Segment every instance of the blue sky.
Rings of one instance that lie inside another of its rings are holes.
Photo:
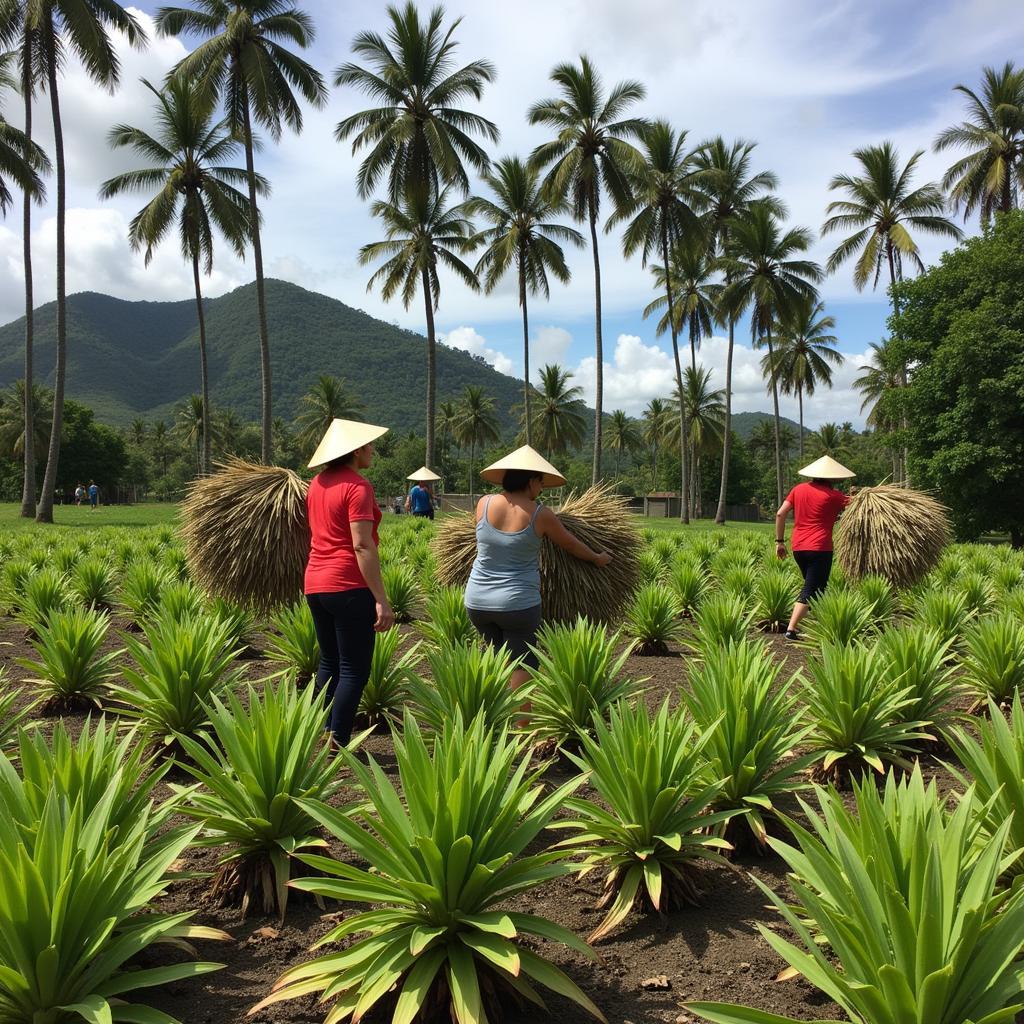
[[[1018,53],[1024,40],[1024,6],[999,0],[838,0],[687,0],[520,0],[515,4],[462,0],[446,4],[449,16],[464,16],[458,34],[464,60],[488,56],[499,71],[478,109],[503,131],[494,155],[529,152],[545,135],[524,121],[528,104],[554,93],[547,76],[553,64],[587,51],[610,84],[628,76],[641,79],[649,94],[637,112],[668,118],[695,142],[717,133],[756,140],[755,165],[776,171],[791,222],[819,231],[830,196],[826,185],[833,174],[855,168],[849,153],[859,146],[892,139],[905,157],[922,148],[919,183],[940,178],[951,157],[929,150],[936,133],[962,115],[953,84],[977,85],[983,64],[999,64]],[[333,127],[343,116],[365,105],[361,95],[333,89],[327,109],[307,112],[304,133],[267,146],[258,157],[260,169],[273,181],[274,195],[264,208],[266,272],[338,298],[384,319],[422,331],[423,305],[386,304],[365,289],[368,271],[356,263],[357,248],[380,234],[352,186],[359,158],[333,140]],[[189,298],[191,277],[171,240],[146,269],[124,240],[128,222],[142,200],[98,201],[97,188],[104,179],[126,167],[124,153],[110,153],[103,141],[112,123],[151,124],[148,96],[135,85],[141,75],[156,81],[185,53],[190,40],[155,39],[145,54],[123,50],[123,88],[114,96],[93,87],[74,63],[67,68],[63,96],[69,172],[69,288],[100,290],[129,299]],[[620,255],[619,240],[614,234],[602,237],[606,404],[637,415],[651,397],[668,395],[673,379],[667,347],[640,313],[652,295],[649,273]],[[821,288],[846,357],[831,392],[820,392],[804,404],[808,423],[849,419],[859,423],[859,397],[850,387],[869,345],[885,335],[885,293],[857,294],[845,267]],[[593,284],[589,252],[572,255],[573,282],[531,305],[533,365],[555,359],[572,369],[588,397],[593,387]],[[446,279],[437,324],[449,343],[482,355],[504,372],[521,373],[521,329],[513,281],[490,296],[476,295]],[[386,28],[383,2],[304,0],[319,29],[308,58],[327,75],[348,57],[351,39],[358,30]],[[19,221],[11,220],[0,226],[0,323],[20,315],[21,284]],[[769,409],[745,329],[737,333],[736,409]],[[38,301],[52,298],[53,211],[45,208],[35,223]],[[221,249],[206,292],[216,296],[251,279],[251,268]],[[701,357],[722,386],[724,340],[707,341]],[[937,259],[942,246],[919,239],[926,263]],[[823,263],[832,246],[817,239],[811,255]],[[48,110],[39,108],[36,123],[46,146]],[[345,375],[344,352],[324,371]],[[158,4],[136,5],[145,22]],[[795,403],[784,402],[784,413],[795,414]]]

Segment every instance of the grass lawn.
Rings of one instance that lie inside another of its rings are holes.
[[[774,530],[774,521],[758,522],[728,522],[723,526],[716,524],[713,519],[692,520],[689,526],[684,526],[677,518],[647,517],[637,514],[635,521],[640,529],[653,529],[660,532],[674,532],[678,531],[693,532],[704,532],[726,530],[730,532],[743,531],[755,531],[765,533]]]
[[[177,523],[178,507],[176,503],[145,503],[134,505],[100,506],[93,511],[87,506],[54,506],[54,526],[60,529],[92,529],[105,526],[124,527],[140,527]],[[13,503],[0,503],[0,534],[35,527],[34,521],[20,517],[20,505]],[[39,526],[39,530],[46,530],[50,527]]]

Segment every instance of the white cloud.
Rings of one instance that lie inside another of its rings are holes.
[[[444,335],[439,335],[439,339],[449,347],[461,350],[484,359],[499,372],[508,375],[512,375],[514,371],[513,362],[503,353],[487,346],[487,340],[472,327],[460,326]]]
[[[635,335],[621,334],[616,341],[611,361],[604,364],[604,410],[622,409],[637,418],[652,398],[669,398],[675,391],[675,371],[672,356],[657,345],[647,345]],[[804,398],[804,423],[810,430],[827,421],[842,422],[849,420],[859,427],[863,427],[863,415],[860,411],[861,396],[852,386],[861,366],[868,361],[868,354],[846,354],[842,365],[833,371],[833,388],[817,390],[813,396]],[[737,340],[734,348],[733,369],[733,410],[737,412],[771,410],[771,401],[760,368],[762,353]],[[698,356],[698,365],[712,370],[711,387],[724,389],[728,342],[726,338],[714,337],[704,341]],[[573,383],[581,387],[587,404],[594,404],[596,359],[588,356],[575,368]],[[780,414],[796,420],[798,416],[798,403],[795,397],[780,395]],[[681,352],[685,367],[689,362],[689,353]]]
[[[561,365],[564,361],[572,342],[572,336],[570,332],[557,326],[543,326],[535,331],[530,343],[530,353],[531,363],[534,369],[531,375],[535,381],[539,379],[539,369],[546,364],[557,364]]]

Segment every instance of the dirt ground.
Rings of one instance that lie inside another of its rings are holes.
[[[591,963],[569,949],[541,940],[543,951],[578,983],[613,1024],[694,1021],[681,1006],[688,998],[733,1001],[804,1020],[842,1018],[840,1010],[802,980],[774,981],[783,965],[758,932],[758,924],[778,924],[753,877],[778,890],[785,888],[784,864],[777,856],[738,855],[734,870],[716,867],[706,871],[704,905],[659,917],[636,913],[596,946],[600,961]],[[194,922],[219,927],[231,935],[231,942],[200,942],[199,957],[226,965],[218,973],[140,993],[138,997],[188,1024],[233,1024],[246,1020],[315,1023],[326,1014],[311,998],[278,1004],[249,1019],[246,1012],[267,994],[281,971],[307,959],[309,946],[355,906],[336,904],[322,909],[294,894],[284,925],[253,910],[244,922],[237,910],[217,908],[208,896],[209,880],[200,878],[175,883],[157,905],[164,911],[195,910]],[[510,907],[551,918],[585,937],[599,920],[593,907],[601,884],[596,875],[580,880],[564,877],[514,901]],[[685,685],[686,656],[677,650],[665,657],[630,657],[627,671],[636,678],[648,677],[646,700],[655,705]],[[20,624],[0,619],[0,662],[7,666],[6,679],[32,689],[18,660],[33,655]],[[562,1024],[580,1024],[593,1018],[568,1001],[553,995],[548,1001],[553,1019]],[[773,656],[794,672],[805,659],[802,651],[771,635],[764,639]],[[396,770],[389,736],[375,735],[364,746],[391,775]],[[190,849],[182,868],[207,873],[215,868],[217,851]],[[272,666],[258,657],[244,661],[247,677],[255,681],[269,674]],[[509,1006],[506,1021],[518,1024],[544,1019],[533,1010]],[[931,760],[925,767],[947,790],[953,782],[947,771]],[[117,634],[127,623],[116,618],[108,640],[109,649],[119,646]],[[150,951],[142,967],[179,954]],[[568,769],[556,764],[549,772],[551,782],[560,781]],[[83,714],[65,719],[72,733],[81,729]],[[645,981],[664,975],[669,987],[648,988]]]

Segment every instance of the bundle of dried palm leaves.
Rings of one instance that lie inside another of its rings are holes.
[[[836,543],[837,559],[845,574],[854,579],[871,574],[882,576],[897,586],[910,586],[927,574],[937,563],[951,536],[946,508],[932,496],[909,488],[892,485],[862,488],[854,495],[839,522]]]
[[[194,481],[182,506],[183,534],[190,571],[195,581],[209,593],[260,611],[297,599],[303,592],[303,577],[311,541],[306,512],[306,483],[292,470],[249,463],[237,458],[219,466],[217,473]]]
[[[567,622],[582,614],[595,621],[616,622],[638,583],[638,558],[642,543],[626,500],[598,486],[578,495],[570,495],[557,514],[567,529],[594,550],[612,554],[611,564],[601,569],[577,559],[549,541],[543,542],[540,558],[541,585],[543,612],[546,621]],[[472,514],[458,514],[444,519],[433,542],[439,582],[447,586],[465,586],[476,554],[475,520]]]

